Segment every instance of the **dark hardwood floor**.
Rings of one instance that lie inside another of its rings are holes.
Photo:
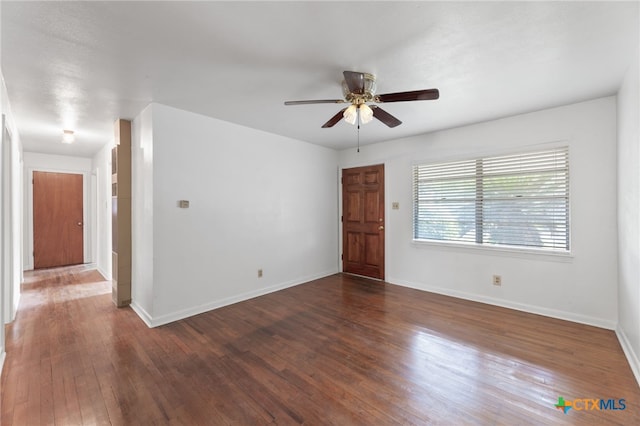
[[[353,277],[337,275],[243,302],[158,328],[149,330],[130,308],[118,309],[111,304],[110,285],[96,272],[81,266],[27,273],[16,321],[6,327],[7,358],[2,376],[1,425],[142,425],[307,424],[311,425],[474,424],[514,425],[519,424],[640,424],[640,391],[613,331],[605,330]],[[625,399],[626,410],[580,410],[583,399]],[[560,396],[578,405],[565,414],[554,406]]]

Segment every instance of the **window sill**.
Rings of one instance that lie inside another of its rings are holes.
[[[411,245],[417,248],[432,248],[443,249],[447,251],[467,252],[485,255],[501,256],[505,256],[529,259],[543,260],[559,262],[572,262],[574,257],[571,252],[556,252],[544,250],[528,248],[517,248],[513,247],[485,245],[470,243],[450,242],[426,240],[417,240],[413,239]]]

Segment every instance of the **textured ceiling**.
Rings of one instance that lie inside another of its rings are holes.
[[[340,105],[283,106],[284,100],[341,98],[342,70],[366,71],[377,75],[378,93],[434,88],[440,89],[440,100],[389,104],[382,106],[404,123],[391,130],[378,121],[362,126],[360,136],[362,145],[584,100],[617,93],[632,50],[638,48],[638,2],[626,2],[158,2],[0,2],[2,39],[1,64],[13,111],[25,150],[60,154],[90,156],[112,137],[112,123],[117,117],[134,118],[148,103],[157,102],[262,130],[337,149],[355,146],[356,128],[343,122],[328,130],[319,127],[340,109]],[[60,143],[62,128],[75,129],[78,141],[69,147]]]

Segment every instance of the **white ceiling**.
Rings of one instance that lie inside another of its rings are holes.
[[[133,118],[149,103],[156,102],[339,150],[356,144],[356,128],[342,121],[329,130],[319,128],[342,107],[334,105],[283,106],[285,100],[340,98],[343,69],[376,73],[379,93],[435,88],[440,89],[440,100],[386,104],[383,108],[403,121],[402,125],[391,130],[376,120],[360,129],[362,145],[600,97],[616,93],[629,62],[630,51],[638,48],[638,2],[186,2],[0,2],[2,40],[1,64],[13,111],[25,151],[90,156],[111,139],[115,118]],[[62,128],[75,129],[78,141],[71,146],[60,144]]]

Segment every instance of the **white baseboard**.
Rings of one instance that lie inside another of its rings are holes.
[[[395,284],[416,289],[468,300],[507,308],[554,318],[598,327],[611,330],[615,330],[617,325],[616,321],[612,321],[580,314],[558,310],[501,299],[439,287],[432,286],[420,283],[415,283],[397,279],[389,278],[388,283]]]
[[[196,315],[226,306],[254,298],[291,287],[338,273],[338,269],[335,269],[289,281],[253,291],[243,293],[222,299],[211,301],[207,303],[156,317],[151,316],[143,309],[133,301],[131,307],[149,327],[156,327]]]
[[[149,328],[153,327],[152,323],[153,323],[152,317],[140,306],[134,301],[132,301],[130,305],[132,309],[142,320]]]
[[[14,306],[13,306],[11,322],[15,321],[16,315],[17,317],[17,312],[20,304],[21,296],[21,292],[17,292],[19,293],[14,297]]]
[[[6,357],[6,352],[3,350],[4,351],[0,352],[0,374],[2,373],[4,364]]]
[[[624,353],[626,357],[638,384],[640,387],[640,360],[635,352],[626,335],[622,329],[618,323],[618,325],[615,330],[615,331]]]
[[[105,280],[109,281],[110,279],[110,274],[107,274],[100,266],[96,266],[97,271],[102,275]]]

